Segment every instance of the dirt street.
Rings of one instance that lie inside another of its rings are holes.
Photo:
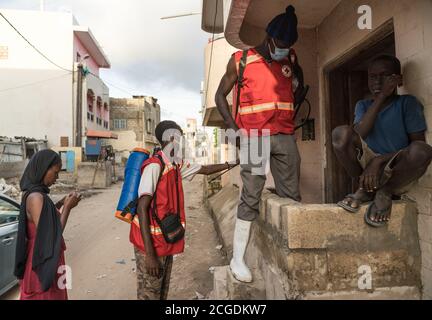
[[[136,280],[133,248],[129,241],[129,225],[114,218],[114,212],[121,189],[121,183],[81,201],[80,205],[71,215],[64,235],[67,247],[66,256],[66,263],[72,268],[72,288],[69,292],[69,298],[86,300],[99,299],[111,299],[115,300],[136,299]],[[203,182],[202,177],[196,176],[193,182],[185,182],[185,197],[187,217],[186,249],[184,254],[175,257],[170,290],[169,299],[194,299],[206,297],[212,289],[213,278],[208,269],[212,266],[217,266],[227,264],[218,243],[212,220],[203,205]],[[16,299],[18,295],[17,288],[7,294],[3,299]]]

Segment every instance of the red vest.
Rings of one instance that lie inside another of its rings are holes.
[[[158,224],[154,219],[152,214],[154,206],[157,205],[157,212],[159,219],[163,219],[167,213],[171,213],[178,212],[177,203],[177,192],[179,193],[180,209],[179,207],[181,221],[184,227],[186,223],[184,205],[184,198],[181,174],[180,173],[180,168],[177,170],[178,174],[178,191],[176,185],[175,166],[165,159],[165,168],[158,185],[156,192],[157,203],[151,202],[149,216],[150,214],[150,230],[156,254],[160,257],[178,254],[183,252],[185,243],[183,239],[174,244],[168,244],[165,240]],[[138,215],[136,215],[131,225],[130,234],[130,242],[140,250],[145,253],[144,243],[142,237],[139,225]],[[151,157],[142,165],[141,174],[147,165],[154,163],[160,164],[160,160],[155,157]],[[158,153],[164,158],[161,152]]]
[[[248,131],[252,129],[259,129],[258,135],[262,136],[262,130],[266,129],[270,130],[270,135],[281,134],[294,134],[295,125],[293,120],[294,110],[294,97],[292,85],[292,71],[291,64],[288,58],[279,62],[274,61],[270,64],[254,49],[249,49],[247,59],[247,64],[245,68],[243,79],[243,86],[240,92],[240,104],[237,116],[235,120],[238,126]],[[237,84],[235,85],[233,97],[233,117],[235,117],[237,98]],[[234,54],[238,73],[240,62],[243,52],[239,51]]]

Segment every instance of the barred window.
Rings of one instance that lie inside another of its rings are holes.
[[[114,129],[120,130],[122,129],[126,129],[127,127],[127,120],[125,119],[114,119]]]

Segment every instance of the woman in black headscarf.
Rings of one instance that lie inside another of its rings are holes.
[[[58,178],[58,174],[61,170],[62,163],[59,155],[51,150],[42,150],[34,155],[27,166],[21,179],[20,186],[23,193],[19,221],[17,245],[16,250],[15,274],[20,281],[21,300],[67,300],[67,291],[65,281],[59,281],[64,274],[64,268],[59,268],[65,265],[64,255],[65,245],[62,235],[70,212],[79,202],[81,198],[76,192],[70,194],[56,206],[48,195],[50,186],[54,184]],[[61,212],[57,209],[62,207]]]

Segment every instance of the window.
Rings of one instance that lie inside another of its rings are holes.
[[[19,211],[19,209],[10,203],[2,199],[0,199],[0,226],[16,222],[18,221]]]
[[[94,112],[93,107],[95,98],[94,93],[91,89],[88,89],[87,94],[87,98],[88,110],[91,114],[92,113]]]
[[[8,47],[6,46],[0,46],[0,60],[7,60],[8,58]]]
[[[152,128],[153,130],[152,125],[152,121],[153,120],[149,119],[148,118],[146,127],[147,134],[152,134]]]
[[[127,127],[127,120],[125,119],[115,119],[113,120],[114,124],[114,129],[120,130],[128,128]]]

